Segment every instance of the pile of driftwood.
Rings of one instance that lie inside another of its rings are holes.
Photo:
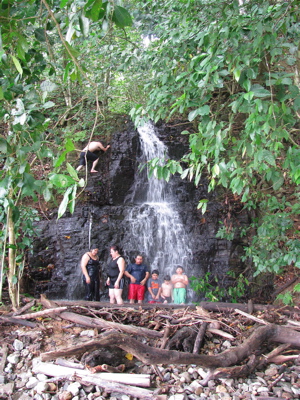
[[[96,329],[97,336],[73,346],[65,346],[50,352],[41,353],[41,362],[34,367],[34,372],[57,377],[65,377],[74,374],[86,382],[100,386],[108,390],[120,391],[132,396],[147,399],[153,398],[153,392],[143,388],[150,386],[150,379],[148,374],[130,374],[123,372],[131,366],[116,362],[108,364],[90,365],[91,357],[87,356],[96,352],[99,357],[99,349],[118,349],[147,365],[152,365],[159,377],[157,365],[180,364],[195,364],[210,371],[201,383],[204,387],[209,380],[219,378],[245,377],[257,368],[261,368],[271,362],[280,364],[299,358],[300,338],[300,310],[296,308],[276,308],[271,306],[216,303],[201,302],[198,306],[152,305],[134,305],[114,306],[106,303],[92,302],[50,301],[43,296],[39,299],[44,309],[33,313],[26,313],[30,304],[11,315],[0,315],[0,322],[7,323],[21,324],[31,327],[36,327],[38,318],[48,317],[70,321],[73,325]],[[82,363],[73,363],[67,358],[83,356]],[[211,343],[216,337],[220,343],[218,351]],[[48,362],[56,359],[57,365]],[[223,341],[228,344],[222,346]]]

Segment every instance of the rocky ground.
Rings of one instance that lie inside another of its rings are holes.
[[[128,393],[117,384],[107,387],[91,383],[76,375],[54,377],[50,374],[37,372],[36,365],[41,362],[41,355],[54,350],[61,350],[74,346],[82,345],[100,336],[105,329],[89,328],[62,318],[63,314],[47,315],[47,310],[39,316],[41,305],[33,304],[22,321],[33,326],[23,326],[16,323],[8,322],[8,318],[18,318],[21,314],[13,316],[6,309],[0,312],[1,355],[0,368],[0,398],[16,400],[49,400],[114,399],[131,400],[135,398],[164,400],[169,399],[176,400],[221,399],[225,400],[254,399],[260,400],[283,399],[300,399],[300,365],[299,348],[292,347],[283,349],[276,362],[268,362],[263,367],[255,368],[248,376],[207,379],[210,370],[200,365],[192,364],[169,364],[167,359],[164,364],[149,365],[126,353],[114,355],[120,359],[112,361],[115,365],[122,363],[125,367],[124,371],[133,377],[133,382],[130,386],[138,390],[135,395]],[[125,324],[129,326],[138,325],[161,332],[168,326],[170,334],[167,340],[171,341],[180,330],[187,329],[197,330],[199,319],[210,321],[212,328],[207,330],[200,353],[211,355],[221,353],[240,344],[242,333],[255,327],[258,323],[239,314],[210,313],[199,316],[199,310],[191,309],[187,307],[182,309],[161,309],[153,308],[146,310],[129,308],[113,310],[105,307],[99,308],[76,306],[76,315],[82,315],[115,323]],[[62,358],[70,366],[90,371],[93,376],[97,375],[92,368],[97,363],[92,352]],[[150,376],[150,385],[147,389],[141,388],[134,381],[141,374]],[[161,343],[162,339],[152,339],[136,335],[137,339],[154,347],[162,347]],[[284,324],[289,323],[291,316],[284,316],[278,312],[277,319],[270,322]],[[299,329],[300,324],[297,309],[293,319],[296,335],[300,336]],[[262,358],[277,346],[267,344],[262,350]],[[256,314],[252,316],[268,323],[268,314]],[[62,364],[61,358],[57,357],[51,364]],[[177,343],[177,351],[183,345]],[[74,306],[68,309],[74,311]]]

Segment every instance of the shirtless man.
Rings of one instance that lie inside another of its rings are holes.
[[[92,167],[90,172],[92,173],[96,173],[98,172],[95,168],[99,160],[99,155],[93,154],[98,151],[103,150],[105,153],[110,147],[110,145],[104,147],[102,143],[98,142],[92,141],[84,148],[80,154],[80,158],[79,165],[76,170],[79,171],[86,165],[86,160],[91,161],[93,162]]]
[[[174,286],[173,293],[173,299],[175,304],[184,304],[186,300],[186,288],[188,284],[188,278],[184,273],[184,269],[180,266],[178,266],[176,270],[176,274],[172,275],[171,281]]]

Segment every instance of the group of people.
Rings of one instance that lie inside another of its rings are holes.
[[[146,301],[150,303],[167,303],[184,304],[186,301],[186,290],[188,283],[188,279],[182,267],[178,266],[175,273],[172,277],[165,275],[162,283],[159,278],[159,271],[155,269],[151,273],[150,278],[150,272],[147,266],[143,264],[143,256],[138,254],[135,258],[135,262],[126,266],[125,260],[120,254],[117,246],[110,246],[110,254],[112,259],[108,265],[107,278],[106,284],[109,289],[109,297],[111,303],[123,304],[122,294],[125,283],[125,277],[129,278],[130,282],[129,286],[128,297],[130,303]],[[100,264],[98,256],[98,247],[92,246],[89,251],[82,256],[81,263],[81,268],[83,275],[83,280],[86,290],[86,300],[92,300],[99,301],[100,293]],[[110,148],[110,144],[105,147],[101,142],[92,141],[81,151],[80,156],[79,165],[76,170],[79,171],[86,166],[88,161],[92,161],[91,173],[97,173],[96,167],[100,158],[97,153],[101,150],[105,152]]]
[[[163,283],[159,278],[159,271],[155,269],[151,273],[151,278],[149,268],[143,262],[143,256],[139,254],[135,257],[134,263],[131,263],[126,267],[125,259],[121,256],[118,246],[110,246],[111,260],[108,265],[106,285],[108,286],[109,292],[110,303],[123,304],[122,294],[125,283],[125,277],[129,278],[128,300],[132,304],[136,302],[141,303],[145,301],[149,303],[165,303],[184,304],[186,300],[187,286],[189,282],[182,266],[177,266],[176,271],[172,277],[168,275],[164,276]],[[99,301],[100,277],[100,264],[98,256],[98,247],[92,246],[89,251],[82,256],[81,261],[81,268],[83,275],[83,280],[86,290],[86,300],[92,300]]]

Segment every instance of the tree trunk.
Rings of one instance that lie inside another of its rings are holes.
[[[8,206],[7,213],[8,235],[8,242],[9,246],[8,253],[8,282],[9,294],[13,309],[15,309],[19,306],[18,289],[18,283],[16,273],[17,269],[16,262],[16,246],[15,229],[15,225],[13,221],[13,210],[11,206]]]

